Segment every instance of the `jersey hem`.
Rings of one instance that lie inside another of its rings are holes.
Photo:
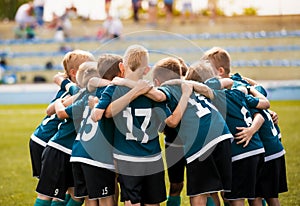
[[[216,138],[211,141],[201,149],[197,152],[191,156],[187,158],[186,157],[187,163],[187,164],[190,163],[204,154],[211,148],[215,145],[224,140],[233,138],[232,134],[225,134]]]
[[[114,152],[113,156],[115,159],[127,161],[134,162],[152,162],[160,160],[162,158],[161,154],[157,155],[158,156],[146,157],[136,157],[124,155],[116,154]]]
[[[286,153],[285,150],[283,150],[279,152],[272,155],[266,156],[265,156],[264,160],[265,162],[273,160],[278,158],[282,156]]]
[[[38,144],[44,147],[46,147],[47,143],[42,140],[33,134],[32,133],[31,138],[32,140]]]
[[[93,160],[81,157],[72,157],[71,155],[70,162],[79,162],[94,166],[102,168],[114,170],[115,168],[116,167],[112,164],[103,163],[98,161]]]
[[[48,144],[50,146],[61,151],[70,155],[71,155],[72,152],[73,151],[63,146],[52,141],[49,141]]]
[[[232,162],[243,159],[249,157],[259,154],[263,153],[265,152],[264,148],[260,148],[260,149],[253,150],[245,153],[243,153],[239,155],[233,156],[232,158]]]

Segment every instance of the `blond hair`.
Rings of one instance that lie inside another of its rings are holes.
[[[123,59],[124,66],[134,72],[135,71],[141,66],[142,62],[146,60],[148,61],[149,55],[148,50],[142,46],[140,45],[132,45],[128,47],[124,54]]]
[[[93,61],[94,62],[90,61],[92,62],[85,62],[80,65],[78,70],[76,76],[77,85],[81,88],[85,88],[87,85],[89,80],[93,77],[99,77],[99,73],[97,69],[97,62]]]
[[[205,60],[202,60],[191,66],[190,67],[186,75],[185,79],[188,80],[192,80],[200,82],[205,82],[206,80],[215,76],[212,66],[209,61]]]
[[[101,55],[98,59],[98,64],[97,66],[99,74],[101,78],[111,80],[115,77],[120,75],[121,73],[121,71],[118,64],[122,62],[122,57],[118,55],[112,54],[103,54],[105,55]]]
[[[180,79],[182,75],[181,66],[182,66],[180,61],[176,58],[172,57],[167,57],[160,60],[154,65],[153,74],[153,79],[157,79],[162,83],[168,80],[175,79]]]
[[[68,78],[70,78],[70,73],[71,69],[75,69],[73,70],[77,71],[80,65],[84,62],[91,61],[95,61],[95,59],[93,55],[89,52],[82,50],[74,50],[65,54],[65,55],[62,62],[65,72]]]
[[[213,67],[213,68],[217,74],[220,67],[224,68],[225,73],[229,75],[230,73],[230,65],[231,59],[229,54],[226,50],[219,47],[214,47],[209,50],[205,52],[203,57],[201,58],[204,59],[209,60]]]

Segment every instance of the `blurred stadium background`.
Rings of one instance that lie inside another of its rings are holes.
[[[228,50],[232,58],[232,70],[254,79],[265,85],[271,94],[270,99],[300,99],[300,59],[299,55],[300,47],[300,2],[291,0],[266,0],[262,1],[256,0],[247,1],[235,0],[218,0],[217,16],[214,23],[210,24],[210,14],[208,8],[208,0],[192,0],[193,8],[197,15],[193,23],[181,24],[180,19],[181,0],[174,1],[174,17],[172,25],[166,25],[162,0],[158,3],[158,23],[156,28],[147,26],[147,1],[142,1],[142,7],[139,13],[141,20],[139,24],[132,21],[131,1],[112,0],[111,9],[111,14],[120,16],[124,25],[123,34],[121,39],[106,42],[100,41],[97,37],[97,32],[101,26],[106,16],[104,9],[104,0],[90,0],[86,1],[72,0],[66,0],[60,3],[55,0],[46,0],[44,18],[47,24],[51,19],[51,13],[55,12],[59,15],[66,7],[75,6],[78,14],[71,19],[72,27],[71,36],[63,41],[58,41],[54,39],[55,29],[37,28],[35,39],[14,39],[14,33],[15,23],[13,19],[15,11],[23,1],[11,1],[9,7],[11,11],[9,15],[2,18],[0,25],[0,58],[5,60],[5,69],[1,73],[2,82],[0,86],[1,104],[20,103],[12,98],[16,92],[24,95],[23,103],[46,103],[51,99],[57,88],[52,82],[53,75],[62,70],[61,61],[65,53],[71,49],[83,49],[92,52],[96,57],[104,53],[116,53],[122,55],[128,45],[137,43],[145,46],[150,52],[152,65],[159,59],[167,55],[180,56],[190,64],[198,60],[204,51],[214,46],[219,46]],[[280,95],[283,88],[286,95]]]

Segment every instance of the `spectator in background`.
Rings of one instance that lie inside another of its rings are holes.
[[[34,15],[34,9],[33,2],[30,1],[30,2],[22,4],[18,9],[15,16],[15,21],[17,24],[17,26],[15,30],[15,37],[18,38],[25,38],[30,39],[34,38],[35,34],[34,30],[36,23],[36,21]]]
[[[97,36],[99,39],[106,40],[117,38],[120,38],[123,28],[123,25],[120,19],[120,18],[109,15],[105,21],[103,23],[102,28],[98,31]]]
[[[139,9],[141,6],[141,0],[132,0],[133,17],[135,22],[137,23],[139,22],[139,18],[138,13]]]
[[[108,18],[109,14],[111,4],[111,0],[105,0],[105,11]]]
[[[65,38],[69,38],[71,34],[72,24],[70,20],[70,16],[74,16],[72,15],[77,12],[77,9],[74,7],[69,7],[71,8],[66,8],[65,13],[61,16],[56,15],[58,14],[53,13],[53,19],[51,23],[49,24],[49,28],[53,28],[56,30],[55,33],[54,38],[59,42],[63,42]]]
[[[7,69],[7,65],[5,57],[1,57],[0,62],[0,85],[2,83],[4,74]]]
[[[191,21],[192,22],[194,21],[195,17],[195,16],[192,5],[192,0],[182,0],[182,4],[181,19],[181,23],[183,24],[185,23],[187,19]]]
[[[173,0],[164,0],[164,4],[166,15],[167,25],[170,25],[171,21],[172,23],[173,13]]]
[[[34,11],[36,19],[38,26],[43,27],[44,23],[43,17],[44,13],[44,8],[45,0],[34,0],[33,3],[34,7]]]
[[[156,27],[157,25],[157,5],[158,1],[156,0],[148,0],[149,7],[148,10],[148,16],[149,14],[148,21],[148,26],[151,27]]]
[[[208,9],[210,12],[210,20],[209,24],[212,25],[216,24],[215,23],[215,21],[217,13],[217,8],[218,0],[208,0]]]

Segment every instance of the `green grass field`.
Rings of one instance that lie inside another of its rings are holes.
[[[46,105],[20,105],[6,106],[0,105],[0,129],[1,133],[0,154],[0,205],[10,206],[33,205],[36,196],[35,187],[38,181],[31,176],[31,167],[28,144],[31,134],[44,116]],[[281,205],[286,206],[292,206],[300,205],[300,161],[299,157],[300,145],[300,131],[299,127],[300,117],[300,101],[271,101],[271,109],[278,113],[280,120],[280,126],[283,138],[282,140],[286,150],[286,159],[288,180],[289,192],[280,195]],[[189,205],[188,198],[184,195],[182,205]]]

